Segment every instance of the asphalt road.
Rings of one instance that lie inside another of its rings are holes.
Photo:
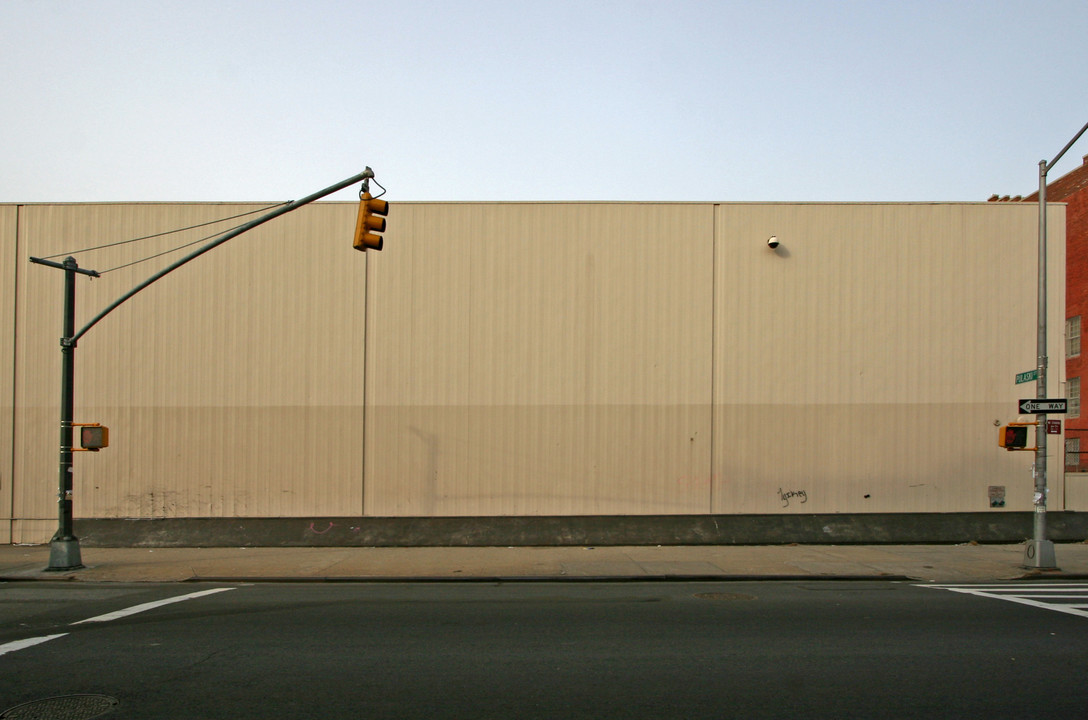
[[[120,718],[869,718],[1067,718],[1084,716],[1088,695],[1088,585],[1058,587],[1027,583],[949,588],[898,582],[767,582],[737,583],[401,583],[96,585],[35,582],[0,585],[0,712],[0,718],[62,716]]]

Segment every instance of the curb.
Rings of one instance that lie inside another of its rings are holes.
[[[286,577],[267,576],[238,578],[234,577],[194,577],[179,582],[192,583],[355,583],[363,584],[426,583],[432,584],[451,583],[492,583],[501,584],[524,583],[625,583],[700,582],[825,581],[892,581],[907,582],[919,580],[907,576],[893,575],[829,575],[825,576],[807,575],[632,575],[576,576],[467,576],[461,577],[439,576],[354,576]]]

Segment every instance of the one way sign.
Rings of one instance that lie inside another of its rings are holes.
[[[1034,414],[1067,413],[1067,399],[1021,399],[1018,406],[1020,414]]]

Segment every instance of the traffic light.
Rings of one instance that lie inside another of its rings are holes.
[[[373,198],[369,192],[364,192],[360,197],[360,203],[354,237],[353,245],[355,249],[365,252],[367,249],[382,250],[383,242],[383,237],[374,233],[384,232],[386,228],[386,222],[385,217],[388,213],[388,202],[384,200]]]
[[[109,446],[109,428],[98,424],[85,424],[80,427],[80,443],[82,449],[96,452],[101,449]]]
[[[1021,449],[1026,448],[1027,444],[1028,427],[1025,425],[1008,425],[1000,427],[999,434],[999,446],[1011,450]]]

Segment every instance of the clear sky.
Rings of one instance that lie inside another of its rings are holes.
[[[628,0],[538,1],[408,0],[0,0],[0,132],[3,142],[0,202],[78,201],[287,200],[307,195],[372,166],[391,200],[984,201],[992,194],[1027,194],[1037,189],[1039,160],[1051,160],[1088,120],[1088,2],[1084,0]],[[1050,174],[1052,181],[1077,166],[1088,152],[1088,136],[1076,144]],[[349,188],[331,199],[353,199],[357,191]]]

